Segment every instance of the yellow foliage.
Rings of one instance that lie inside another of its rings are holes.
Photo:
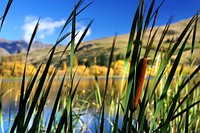
[[[82,76],[89,76],[90,75],[90,72],[88,68],[87,69],[85,65],[80,65],[80,66],[77,66],[72,69],[72,72],[74,74],[75,73],[76,76],[81,76],[82,75]],[[70,73],[70,68],[67,69],[67,73]],[[86,69],[86,70],[85,69]],[[85,71],[84,70],[85,70]],[[76,73],[75,72],[76,72]]]
[[[14,71],[13,76],[18,77],[23,75],[24,68],[24,64],[20,62],[3,62],[0,68],[0,72],[2,75],[3,76],[8,77],[12,76],[12,73],[14,69]],[[26,76],[30,76],[34,73],[35,73],[36,70],[34,66],[29,64],[28,63],[26,70]]]
[[[62,61],[62,70],[65,71],[67,70],[67,66],[66,61]]]
[[[11,72],[11,70],[7,70],[5,69],[1,71],[2,76],[7,77],[11,77],[12,70]]]
[[[94,65],[95,66],[91,66],[90,70],[90,74],[92,75],[105,76],[107,75],[108,68],[104,66],[100,66]],[[110,70],[110,75],[108,76],[113,76],[114,72],[112,68]]]
[[[117,76],[122,76],[124,68],[124,61],[123,60],[119,60],[117,61],[112,63],[112,67],[114,71],[114,75]],[[126,77],[128,75],[130,66],[130,63],[128,63],[128,66],[126,72]]]

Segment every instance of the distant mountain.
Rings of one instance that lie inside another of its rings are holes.
[[[19,52],[24,52],[26,51],[28,47],[28,43],[22,40],[15,40],[13,41],[0,38],[0,48],[6,50],[8,53],[13,54]],[[45,48],[50,46],[50,44],[45,44],[41,42],[37,41],[36,41],[32,44],[31,49],[31,50],[35,50]]]

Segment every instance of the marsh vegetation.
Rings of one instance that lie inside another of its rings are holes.
[[[200,132],[200,89],[200,84],[199,75],[200,65],[194,63],[196,57],[193,55],[195,43],[197,42],[196,35],[199,18],[199,11],[193,16],[180,33],[169,31],[171,24],[172,18],[171,16],[162,30],[155,26],[157,15],[162,6],[163,2],[156,8],[154,0],[146,7],[145,0],[140,1],[134,15],[124,58],[122,70],[116,85],[116,77],[112,75],[112,67],[117,69],[117,65],[112,64],[118,36],[114,36],[112,41],[105,73],[103,83],[101,84],[101,77],[97,73],[93,73],[92,78],[93,85],[84,90],[80,90],[81,82],[84,78],[82,75],[88,70],[86,66],[79,76],[75,76],[78,71],[79,66],[74,67],[75,63],[76,53],[83,39],[94,20],[91,20],[88,24],[78,43],[75,43],[76,32],[76,20],[80,13],[88,8],[93,2],[86,4],[81,0],[74,6],[74,9],[69,16],[60,32],[58,39],[37,67],[35,71],[31,76],[27,77],[28,59],[31,45],[37,32],[39,26],[40,20],[38,20],[29,43],[24,63],[22,76],[20,79],[20,87],[16,102],[7,109],[6,117],[2,106],[4,97],[15,93],[6,93],[13,91],[14,87],[13,82],[10,82],[9,89],[1,94],[1,105],[0,114],[1,132],[17,132],[77,132],[115,132],[113,133],[122,132]],[[65,70],[56,87],[56,92],[53,93],[54,97],[49,100],[54,82],[57,78],[57,74],[67,50],[70,54],[65,58],[69,63],[69,70]],[[183,53],[187,46],[189,38],[191,42],[190,49],[190,65],[185,65],[180,63],[181,59],[184,58]],[[54,61],[56,50],[60,43],[68,37],[72,38],[61,51]],[[174,42],[172,37],[169,45],[165,45],[165,35],[174,33],[177,38]],[[68,27],[72,28],[70,32],[64,31]],[[166,52],[161,52],[163,47],[167,47]],[[56,64],[52,70],[51,68],[52,63]],[[4,84],[5,80],[1,80],[1,85]],[[150,56],[151,54],[151,61],[147,62]],[[53,103],[49,108],[49,102]],[[8,124],[5,124],[5,116]],[[4,20],[5,16],[0,20]]]

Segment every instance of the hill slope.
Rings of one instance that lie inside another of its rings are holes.
[[[92,63],[103,56],[107,58],[108,58],[111,50],[111,46],[113,41],[113,37],[106,37],[108,38],[103,38],[84,42],[80,45],[76,55],[78,58],[80,63],[82,63],[86,60],[91,60]],[[175,41],[176,40],[185,27],[189,21],[189,19],[187,19],[173,24],[172,23],[169,30],[162,45],[162,51],[166,51],[169,45],[169,42],[173,37]],[[115,55],[125,55],[127,44],[128,44],[129,34],[124,34],[122,35],[118,35],[116,44],[115,49]],[[42,58],[43,57],[44,57],[50,48],[45,48],[43,49],[42,49],[31,51],[29,59],[32,63],[36,64],[40,62]],[[200,58],[198,55],[200,52],[200,21],[199,19],[197,30],[194,54],[195,59],[196,57],[195,64],[200,64]],[[191,36],[189,40],[183,55],[185,58],[180,61],[183,63],[188,64],[190,59],[191,43]],[[164,28],[164,26],[160,26],[159,30],[152,48],[149,57],[151,59],[154,53],[161,35]],[[145,44],[147,40],[146,38],[148,38],[148,33],[145,37],[143,44],[142,55],[143,53],[145,48]],[[62,51],[65,47],[66,46],[62,45],[57,47],[57,52]],[[55,55],[55,59],[56,61],[56,56],[60,54]],[[147,33],[150,31],[148,29]]]

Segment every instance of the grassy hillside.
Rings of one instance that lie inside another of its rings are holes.
[[[108,38],[103,38],[84,42],[80,45],[76,55],[78,58],[79,62],[83,62],[87,60],[89,60],[93,62],[98,59],[103,55],[108,58],[111,50],[112,40],[113,42],[113,37],[106,37]],[[171,25],[167,34],[164,41],[164,44],[162,44],[160,51],[164,52],[168,49],[170,42],[171,39],[174,38],[174,43],[182,31],[189,21],[189,19],[175,23],[171,24]],[[126,50],[127,45],[129,36],[129,34],[125,34],[121,35],[118,35],[117,40],[117,42],[115,48],[115,56],[119,55],[124,55]],[[40,62],[41,58],[45,56],[49,49],[50,48],[45,48],[47,49],[36,50],[31,52],[29,59],[32,63],[36,64]],[[196,41],[194,47],[195,49],[193,54],[193,58],[195,58],[195,64],[199,64],[200,62],[200,58],[198,55],[200,52],[200,38],[199,40],[200,34],[200,25],[198,25],[196,36]],[[185,58],[180,61],[185,64],[189,64],[190,59],[192,42],[191,43],[191,38],[190,38],[185,50],[183,54]],[[155,40],[153,46],[151,50],[148,58],[151,59],[153,55],[154,52],[157,46],[160,36],[161,35],[164,28],[164,26],[160,26]],[[144,39],[142,52],[144,52],[145,46],[148,36],[144,36],[147,39]],[[64,50],[65,46],[61,45],[57,49],[58,54],[60,51]],[[55,61],[57,57],[55,55]],[[198,23],[200,24],[200,20]],[[147,34],[148,35],[148,31]]]

